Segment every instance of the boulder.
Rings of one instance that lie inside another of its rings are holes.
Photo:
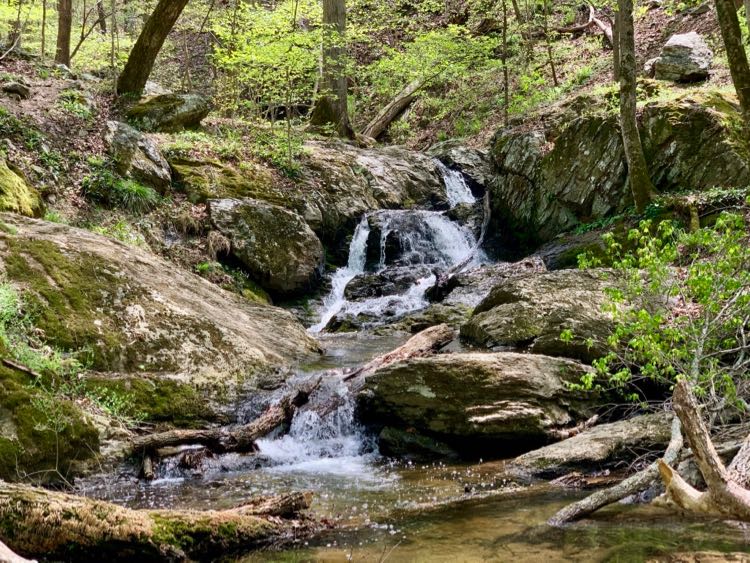
[[[474,345],[488,347],[503,346],[535,353],[573,358],[588,362],[607,354],[606,340],[613,328],[612,316],[602,310],[608,300],[606,289],[617,287],[612,272],[604,270],[560,270],[511,279],[496,286],[476,308],[471,319],[461,327],[461,338]],[[572,331],[572,339],[562,338],[563,331]]]
[[[614,468],[619,465],[629,464],[642,455],[648,453],[660,453],[666,448],[671,436],[671,417],[665,413],[659,413],[633,417],[627,420],[595,426],[572,437],[527,453],[515,459],[507,469],[525,475],[537,477],[555,477],[574,471],[594,472]]]
[[[526,451],[549,440],[551,430],[572,425],[590,416],[590,407],[568,388],[566,383],[576,382],[591,369],[575,361],[544,356],[512,353],[454,353],[402,361],[381,369],[368,377],[364,390],[358,395],[358,404],[363,420],[371,424],[380,424],[405,429],[413,428],[416,432],[442,441],[463,453],[480,453],[486,457],[502,458],[512,451]]]
[[[304,220],[297,214],[281,207],[258,200],[246,198],[236,199],[209,200],[209,215],[214,226],[231,241],[231,252],[248,270],[254,280],[266,290],[278,295],[290,295],[299,294],[315,287],[322,279],[324,251],[321,242]]]
[[[193,129],[198,127],[203,119],[207,116],[211,109],[211,104],[207,97],[197,94],[164,94],[145,98],[134,105],[127,112],[127,117],[138,128],[147,131],[176,132],[185,129]]]
[[[10,81],[2,84],[2,90],[6,93],[18,96],[20,98],[25,100],[31,98],[31,89],[28,85],[21,82],[15,81]]]
[[[39,215],[42,208],[42,202],[38,194],[27,182],[20,171],[8,163],[4,158],[0,158],[0,211],[8,211],[18,213],[29,216]]]
[[[436,158],[451,168],[459,170],[477,187],[484,189],[492,182],[493,175],[490,158],[487,151],[464,146],[458,141],[450,140],[433,145],[426,153]]]
[[[108,121],[106,125],[105,140],[109,147],[109,152],[119,174],[133,179],[143,184],[154,188],[161,193],[165,193],[171,185],[171,169],[157,145],[152,139],[125,123],[114,121]]]
[[[200,160],[189,158],[172,156],[168,159],[178,185],[187,195],[189,200],[194,203],[203,203],[210,199],[237,198],[249,197],[262,199],[270,203],[285,206],[289,201],[283,190],[277,187],[272,173],[268,169],[253,163],[243,163],[238,166],[230,163],[224,163],[211,159]]]
[[[81,352],[92,372],[88,379],[103,387],[133,394],[138,407],[152,419],[193,424],[197,421],[233,419],[237,411],[235,403],[257,390],[260,381],[271,373],[285,373],[299,361],[314,359],[319,347],[290,313],[277,308],[250,302],[141,249],[132,247],[85,230],[4,213],[0,218],[6,227],[0,230],[0,254],[4,277],[20,289],[31,310],[36,311],[33,322],[47,343],[60,349]]]
[[[412,430],[403,430],[391,427],[384,427],[378,437],[378,448],[380,453],[385,456],[416,461],[447,460],[458,458],[457,453],[447,445],[434,439],[418,434]]]
[[[501,130],[493,139],[491,154],[496,178],[490,186],[492,194],[492,232],[502,234],[501,239],[518,246],[535,247],[582,223],[589,223],[624,211],[633,202],[627,183],[627,173],[617,115],[610,110],[608,99],[583,96],[584,106],[578,113],[569,111],[572,103],[543,115],[537,122],[550,123],[547,129],[532,129],[526,124]],[[646,103],[642,112],[640,131],[651,178],[660,192],[678,191],[687,186],[694,190],[710,189],[717,186],[728,188],[750,186],[750,168],[741,150],[743,140],[737,136],[741,115],[735,101],[720,92],[690,93],[673,100],[657,100]]]
[[[667,80],[675,82],[693,82],[707,80],[712,62],[713,54],[702,37],[694,32],[673,35],[666,43],[657,59],[653,63],[654,77],[659,80]]]
[[[424,266],[414,266],[412,267],[394,267],[375,273],[367,273],[356,276],[347,285],[345,289],[345,298],[350,301],[358,301],[367,299],[406,293],[419,279],[430,276],[431,272],[429,268]]]

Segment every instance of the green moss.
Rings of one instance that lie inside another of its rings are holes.
[[[99,449],[98,432],[84,417],[76,405],[69,401],[53,397],[32,386],[31,377],[21,372],[0,365],[0,475],[0,479],[14,480],[28,476],[43,482],[54,482],[78,473],[81,463],[94,457]]]
[[[240,168],[211,159],[199,161],[187,158],[170,158],[169,163],[173,170],[178,183],[187,194],[190,201],[194,203],[200,203],[212,198],[235,198],[252,197],[283,206],[289,204],[281,194],[273,189],[274,180],[270,172],[258,166],[245,166]]]
[[[36,216],[40,214],[42,206],[39,195],[27,184],[23,177],[10,168],[4,159],[0,159],[0,211],[9,211],[18,213],[29,216]]]

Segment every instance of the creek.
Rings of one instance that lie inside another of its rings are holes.
[[[229,454],[202,459],[199,469],[179,466],[178,461],[162,463],[153,482],[134,481],[131,477],[84,489],[84,493],[138,508],[226,509],[251,497],[305,489],[315,492],[312,512],[331,526],[314,540],[294,542],[281,551],[254,553],[241,561],[579,561],[640,561],[676,552],[697,551],[748,551],[750,538],[744,528],[711,521],[687,519],[648,505],[610,507],[584,522],[562,529],[551,529],[543,523],[561,507],[587,493],[566,490],[543,483],[521,483],[506,475],[503,461],[470,460],[459,463],[419,464],[389,460],[379,454],[375,438],[357,423],[354,399],[339,379],[326,380],[324,398],[340,398],[338,408],[321,418],[311,409],[301,408],[287,433],[258,441],[259,453],[249,456]],[[451,219],[446,211],[402,210],[373,212],[361,219],[351,240],[348,264],[332,274],[330,291],[320,305],[317,322],[311,327],[327,351],[316,363],[301,368],[295,380],[315,377],[333,368],[355,368],[403,343],[408,337],[399,333],[379,333],[369,328],[427,307],[425,290],[434,283],[434,270],[450,268],[472,254],[478,235],[476,229]],[[452,208],[478,204],[461,177],[443,170]],[[364,319],[362,330],[343,334],[326,334],[323,330],[335,319],[344,316]],[[352,293],[351,282],[368,275],[363,291]],[[478,267],[488,259],[479,252],[468,267]]]

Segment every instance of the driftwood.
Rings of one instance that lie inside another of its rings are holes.
[[[217,453],[236,452],[245,453],[255,451],[255,442],[280,426],[290,423],[297,408],[305,404],[310,394],[320,382],[320,378],[285,396],[276,404],[269,407],[259,418],[248,424],[233,428],[221,427],[223,428],[190,430],[178,429],[138,437],[132,441],[132,451],[144,453],[144,459],[150,463],[150,456],[162,448],[191,444],[200,444]],[[149,477],[146,465],[144,462],[144,477]]]
[[[558,526],[584,517],[608,505],[649,488],[659,478],[659,462],[654,462],[646,469],[635,474],[618,484],[595,493],[558,511],[548,522],[551,526]],[[683,445],[680,418],[674,417],[672,424],[672,432],[670,442],[663,458],[673,464],[678,457]]]
[[[23,485],[14,485],[0,482],[0,537],[11,549],[29,556],[38,556],[46,559],[70,561],[162,561],[215,560],[217,554],[227,555],[275,544],[312,533],[317,526],[314,522],[299,515],[300,511],[310,507],[311,493],[296,493],[254,501],[242,506],[222,511],[155,510],[132,510],[110,503]]]
[[[594,26],[601,30],[605,37],[610,47],[614,47],[612,24],[609,23],[597,17],[594,7],[589,4],[589,15],[588,20],[584,23],[568,27],[559,27],[552,30],[559,34],[573,34],[582,33],[591,27]]]
[[[383,108],[371,122],[366,125],[361,134],[365,137],[368,137],[377,140],[385,131],[395,119],[399,117],[414,100],[416,94],[425,84],[425,80],[415,80],[408,85],[388,104]]]
[[[699,469],[706,483],[707,490],[703,492],[696,489],[682,478],[671,466],[671,462],[665,459],[659,461],[659,471],[666,488],[666,498],[680,508],[695,512],[726,517],[750,522],[750,491],[743,486],[747,478],[750,453],[749,437],[745,441],[729,467],[725,467],[712,441],[707,427],[701,415],[697,401],[687,381],[683,380],[676,385],[673,396],[674,409],[682,423],[683,428]]]

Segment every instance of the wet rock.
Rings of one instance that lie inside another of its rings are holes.
[[[574,100],[542,117],[548,128],[528,131],[528,125],[501,130],[495,137],[491,152],[496,180],[491,184],[492,200],[492,230],[520,246],[533,247],[551,240],[560,233],[570,230],[580,223],[588,223],[623,211],[631,203],[621,137],[616,114],[609,111],[606,99],[582,96],[579,112]],[[750,184],[750,167],[738,148],[740,140],[735,133],[740,114],[735,102],[718,92],[690,93],[675,100],[646,102],[641,118],[642,142],[651,177],[659,191],[670,192],[689,186],[696,190],[709,189],[715,186],[740,187]]]
[[[179,186],[187,195],[189,200],[194,203],[203,203],[210,199],[237,198],[258,198],[276,205],[286,206],[288,199],[282,191],[276,188],[273,175],[268,169],[253,163],[244,163],[240,166],[211,159],[198,160],[190,158],[170,156],[168,160]]]
[[[230,240],[232,254],[246,267],[257,283],[270,292],[283,295],[294,295],[314,288],[322,278],[324,250],[320,240],[299,215],[283,208],[258,200],[244,199],[209,200],[209,215],[214,226]]]
[[[250,302],[147,252],[84,230],[4,213],[1,218],[7,228],[0,230],[0,254],[7,279],[21,289],[30,307],[39,312],[34,321],[49,344],[63,350],[84,350],[92,372],[88,379],[93,385],[133,396],[137,407],[152,419],[195,425],[198,421],[231,419],[237,411],[235,401],[255,391],[258,375],[274,371],[287,372],[292,364],[316,357],[318,345],[288,311]]]
[[[449,140],[432,146],[426,153],[436,158],[451,168],[459,170],[471,181],[472,191],[476,191],[475,195],[479,196],[493,180],[493,173],[489,156],[487,151],[463,146],[459,141]]]
[[[712,62],[713,54],[701,36],[694,32],[674,35],[667,41],[659,56],[653,63],[654,75],[656,79],[678,82],[691,82],[702,81],[708,78]]]
[[[18,96],[21,99],[25,100],[31,98],[31,88],[27,85],[23,83],[16,81],[12,81],[2,84],[2,90],[6,93]]]
[[[583,233],[570,233],[561,235],[536,250],[534,257],[541,259],[548,270],[578,268],[578,258],[581,254],[592,253],[597,256],[604,254],[605,248],[602,238],[603,229],[596,229]]]
[[[619,463],[630,463],[640,456],[647,453],[661,453],[669,442],[671,434],[671,416],[666,413],[660,413],[634,417],[630,419],[607,424],[597,425],[570,438],[527,453],[515,459],[509,467],[512,471],[531,476],[547,478],[562,475],[571,471],[594,472],[616,467]]]
[[[393,267],[377,273],[366,273],[355,277],[347,286],[345,290],[345,298],[350,301],[358,301],[367,299],[406,293],[419,279],[431,276],[430,268],[417,266],[415,267]]]
[[[171,184],[171,169],[157,145],[152,139],[135,129],[124,123],[115,121],[108,121],[106,125],[105,140],[109,146],[109,152],[115,164],[117,170],[122,176],[130,177],[139,182],[152,187],[162,193],[166,192]]]
[[[413,431],[399,429],[391,427],[385,427],[378,436],[378,444],[380,453],[385,456],[416,461],[446,460],[455,459],[459,456],[452,448],[437,440],[419,434]]]
[[[9,211],[29,216],[35,216],[41,214],[42,203],[38,193],[28,184],[20,170],[17,169],[11,165],[4,159],[0,157],[0,211]]]
[[[198,127],[203,119],[207,116],[211,109],[210,101],[205,97],[198,94],[163,94],[158,96],[148,97],[138,102],[127,111],[127,118],[140,129],[147,131],[176,132],[185,129],[193,129]]]
[[[534,353],[573,358],[589,362],[604,355],[607,350],[606,340],[613,328],[611,314],[603,312],[603,307],[609,301],[606,290],[617,286],[612,272],[604,270],[562,270],[511,279],[496,286],[476,308],[473,316],[461,329],[461,338],[474,345],[487,347],[504,346],[527,350]],[[561,337],[563,331],[570,331],[573,337],[569,339]]]
[[[463,452],[481,452],[485,455],[500,458],[515,450],[527,451],[535,445],[540,445],[549,439],[549,430],[574,424],[590,415],[590,407],[566,387],[566,382],[577,381],[591,369],[573,361],[544,356],[510,353],[485,354],[475,353],[455,353],[415,359],[394,364],[379,370],[369,377],[363,391],[357,398],[364,421],[406,429],[412,428],[418,433],[436,438]]]

